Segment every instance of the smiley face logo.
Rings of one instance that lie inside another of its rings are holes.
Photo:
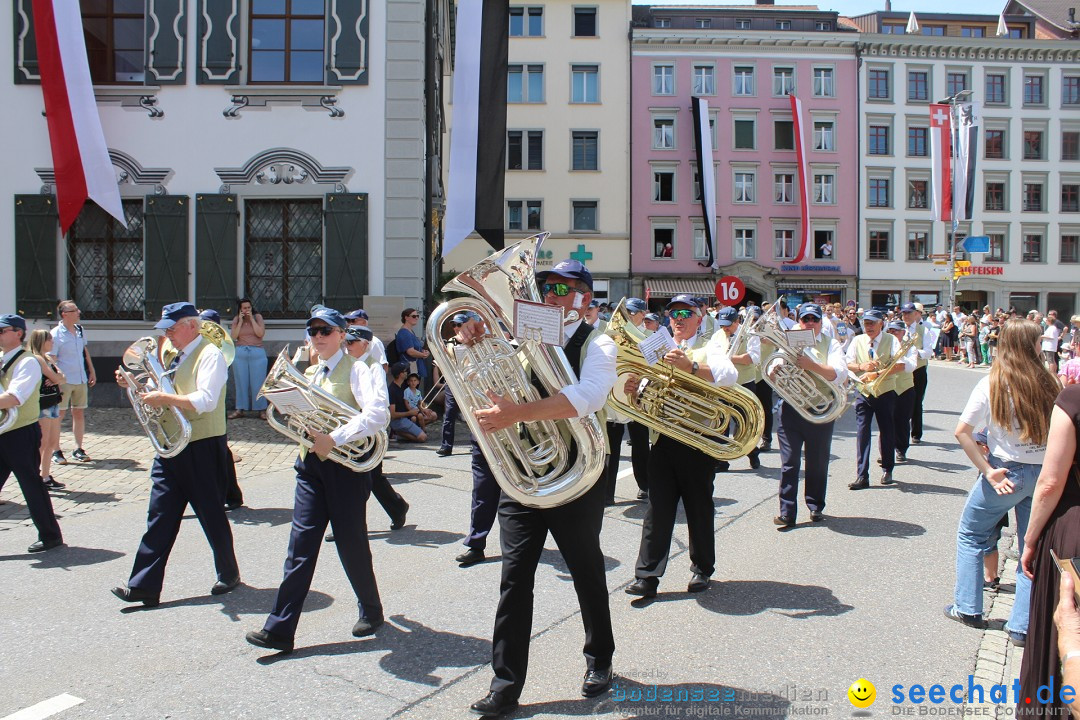
[[[876,698],[876,690],[875,686],[864,678],[860,678],[848,688],[848,698],[852,705],[857,708],[864,709],[872,705]]]

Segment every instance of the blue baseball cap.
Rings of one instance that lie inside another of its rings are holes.
[[[876,308],[872,308],[863,313],[863,321],[877,322],[881,322],[884,320],[885,314],[880,310]]]
[[[346,342],[352,342],[360,340],[371,340],[373,337],[373,333],[369,328],[361,326],[353,326],[346,329]]]
[[[536,274],[536,280],[539,286],[546,282],[548,276],[553,274],[565,277],[578,279],[588,286],[591,292],[593,285],[593,279],[591,274],[584,264],[576,260],[569,259],[561,261],[557,264],[549,271],[540,272]]]
[[[659,323],[661,322],[660,316],[655,313],[648,313],[644,316],[644,320],[648,320]]]
[[[391,377],[397,377],[399,374],[408,372],[410,367],[409,363],[405,362],[399,362],[390,367],[390,371]]]
[[[591,308],[599,308],[600,304],[599,301],[594,299],[590,302],[588,307]]]
[[[306,325],[310,326],[314,320],[321,320],[327,324],[344,330],[347,326],[347,322],[339,311],[319,305],[319,309],[314,309]]]
[[[20,316],[16,314],[5,314],[0,316],[0,327],[13,327],[26,331],[26,324],[24,319]]]
[[[895,330],[898,331],[906,331],[906,325],[901,321],[894,320],[889,322],[886,327],[886,330],[891,331]]]
[[[738,311],[733,307],[723,307],[717,312],[716,319],[716,324],[721,327],[727,327],[735,323],[738,319]]]
[[[343,317],[347,320],[365,319],[366,321],[369,317],[365,310],[361,309],[356,309],[351,312],[344,315]]]
[[[204,309],[199,315],[199,319],[210,321],[220,325],[221,321],[220,314],[215,309]]]
[[[628,311],[632,313],[643,312],[647,312],[648,308],[644,300],[640,298],[632,297],[626,301],[625,306]]]
[[[670,309],[674,304],[684,304],[696,308],[700,307],[698,300],[693,295],[684,293],[676,295],[672,298],[666,306],[666,309]]]
[[[919,310],[913,302],[909,302],[902,305],[900,309],[901,313],[912,312]]]
[[[459,325],[466,323],[471,318],[465,313],[459,313],[454,315],[451,322],[454,324]]]
[[[802,305],[797,316],[800,318],[807,316],[813,316],[820,320],[823,316],[822,311],[819,305],[812,303],[807,303]]]
[[[200,316],[194,305],[188,302],[178,302],[163,307],[161,320],[153,328],[163,330],[170,328],[183,318]]]

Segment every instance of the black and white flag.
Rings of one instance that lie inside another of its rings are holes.
[[[954,170],[953,199],[954,221],[971,220],[973,216],[975,200],[976,164],[978,153],[978,138],[980,119],[980,103],[970,102],[956,106],[955,125],[956,159]]]
[[[694,122],[694,132],[698,169],[700,179],[702,211],[706,244],[706,261],[699,263],[702,267],[718,268],[716,251],[716,194],[712,139],[709,121],[709,109],[707,100],[697,97],[692,97],[692,106]]]

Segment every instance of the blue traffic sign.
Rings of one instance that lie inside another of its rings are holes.
[[[958,249],[964,252],[971,253],[985,253],[990,251],[989,244],[990,240],[988,236],[970,236],[963,239],[958,245]]]

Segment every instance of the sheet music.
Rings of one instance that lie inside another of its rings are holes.
[[[937,342],[941,332],[940,328],[928,327],[925,333],[930,336],[931,340],[930,345],[933,349],[937,347]],[[921,347],[916,349],[922,351]]]
[[[785,331],[785,338],[788,344],[796,351],[800,353],[815,346],[816,342],[813,330],[809,329],[793,329]]]
[[[521,300],[516,300],[514,304],[514,336],[520,341],[529,341],[552,345],[562,346],[564,342],[563,321],[563,311],[561,307]]]
[[[638,346],[647,364],[651,365],[655,364],[664,358],[668,352],[677,348],[677,346],[669,330],[665,327],[661,326],[656,331],[641,342]]]
[[[263,395],[276,409],[281,415],[290,415],[312,411],[316,408],[301,391],[295,388],[284,388],[264,392]]]

